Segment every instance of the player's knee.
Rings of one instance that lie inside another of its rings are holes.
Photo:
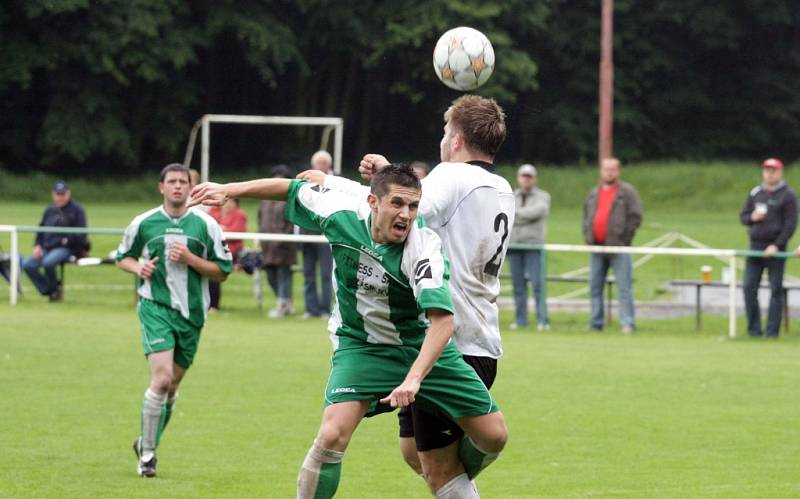
[[[478,439],[474,439],[481,449],[488,453],[497,453],[503,451],[508,439],[508,430],[504,419],[501,414],[492,424],[488,425],[483,429],[482,433]]]
[[[327,423],[322,425],[318,434],[317,439],[318,445],[327,449],[340,450],[344,450],[349,442],[350,434],[334,422],[335,423]]]
[[[419,475],[423,475],[422,466],[415,448],[413,451],[413,453],[404,449],[403,450],[402,454],[405,461],[412,469],[415,473]]]
[[[168,393],[172,387],[173,379],[171,369],[165,369],[161,370],[158,370],[153,373],[151,379],[151,390],[159,394]]]

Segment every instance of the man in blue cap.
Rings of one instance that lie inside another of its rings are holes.
[[[61,290],[58,285],[55,269],[58,265],[74,256],[80,256],[89,249],[89,242],[86,234],[68,234],[49,232],[38,232],[36,238],[34,247],[29,258],[25,260],[22,267],[41,295],[49,297],[50,301],[59,301],[61,297]],[[46,227],[87,227],[87,222],[85,211],[79,203],[71,198],[71,192],[65,182],[60,181],[53,184],[52,193],[53,203],[46,208],[39,226]],[[39,270],[44,267],[44,274]]]

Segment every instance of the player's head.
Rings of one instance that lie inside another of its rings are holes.
[[[619,179],[620,173],[620,161],[616,158],[612,157],[610,158],[606,158],[601,161],[600,170],[600,174],[601,182],[608,185],[615,183]]]
[[[190,172],[188,168],[182,164],[178,163],[173,163],[164,167],[160,174],[159,190],[164,197],[164,202],[169,204],[176,208],[180,207],[185,205],[192,187],[191,182]]]
[[[440,150],[441,160],[449,162],[476,160],[493,161],[506,136],[505,113],[495,100],[474,95],[464,95],[454,101],[444,114],[444,135],[440,144]]]
[[[315,170],[319,170],[325,172],[326,174],[331,172],[333,161],[331,155],[327,151],[323,150],[319,150],[313,154],[311,158],[310,163],[311,168]]]
[[[371,191],[368,197],[368,201],[372,210],[372,235],[376,242],[383,243],[403,243],[407,237],[416,217],[421,195],[421,184],[413,169],[405,164],[390,164],[374,174],[371,180]]]

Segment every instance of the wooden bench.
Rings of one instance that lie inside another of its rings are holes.
[[[63,298],[64,290],[64,286],[66,275],[66,268],[69,266],[74,265],[78,267],[82,267],[102,265],[116,265],[116,260],[110,256],[105,258],[95,257],[88,257],[78,258],[73,255],[67,260],[59,264],[56,276],[57,285],[59,292],[59,299]],[[134,291],[136,287],[134,280]]]

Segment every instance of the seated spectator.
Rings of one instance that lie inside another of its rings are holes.
[[[216,220],[224,232],[247,232],[247,214],[240,208],[238,199],[228,199],[222,207],[214,207],[209,211],[209,215]],[[209,311],[214,312],[218,311],[220,307],[221,291],[221,283],[216,281],[209,280],[209,290],[210,298]],[[238,264],[238,255],[243,247],[243,240],[228,239],[227,243],[232,256],[234,265]]]
[[[61,301],[62,293],[58,283],[55,270],[57,266],[73,257],[83,257],[89,249],[89,240],[85,234],[68,234],[48,232],[39,232],[36,237],[35,244],[30,257],[23,261],[22,267],[40,294],[49,297],[50,301]],[[52,194],[53,203],[46,208],[39,226],[44,227],[87,227],[87,219],[83,207],[76,201],[71,198],[71,193],[65,181],[58,181],[52,188]],[[40,270],[44,269],[44,275]]]
[[[265,242],[261,242],[262,250],[262,260],[269,284],[276,296],[276,307],[267,314],[271,318],[285,317],[294,313],[292,301],[292,275],[291,266],[296,263],[297,253],[297,247],[294,243],[284,242]],[[259,231],[263,233],[294,234],[294,225],[285,218],[286,201],[263,201],[260,207],[258,216],[259,226]],[[271,169],[270,173],[272,178],[292,178],[292,173],[287,165],[277,165]]]

